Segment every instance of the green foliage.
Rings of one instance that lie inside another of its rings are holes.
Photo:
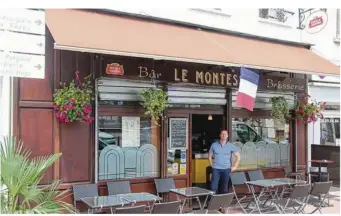
[[[273,97],[270,99],[271,105],[271,116],[276,120],[283,123],[287,121],[289,117],[289,105],[285,98],[281,96],[279,97]]]
[[[23,147],[23,143],[19,140],[18,143],[14,137],[3,138],[3,142],[0,142],[1,170],[1,213],[6,214],[48,214],[52,213],[56,214],[63,213],[74,213],[75,211],[72,205],[62,201],[66,196],[69,190],[59,191],[58,188],[61,183],[60,181],[55,181],[49,185],[41,186],[38,185],[46,170],[54,164],[60,157],[61,153],[48,156],[43,156],[30,159],[31,151]]]
[[[83,83],[80,82],[78,78],[78,73],[77,75],[76,83],[73,79],[67,86],[65,83],[61,84],[62,88],[56,90],[53,96],[55,105],[54,108],[56,112],[56,117],[63,123],[73,122],[76,121],[86,122],[90,123],[95,119],[91,115],[92,110],[91,106],[91,102],[93,98],[93,86],[91,86],[90,76],[86,77],[85,78]]]
[[[302,121],[305,123],[309,123],[313,122],[314,123],[319,119],[323,119],[323,114],[321,113],[325,110],[326,102],[317,102],[316,100],[312,100],[310,99],[310,95],[306,94],[302,94],[296,102],[295,105],[295,116],[297,120]],[[310,100],[311,102],[308,101]]]
[[[141,97],[142,97],[143,101],[141,104],[146,110],[145,114],[150,117],[153,118],[156,124],[162,114],[164,110],[168,105],[167,92],[162,90],[162,89],[153,88],[149,88],[144,90],[143,89],[140,93]]]

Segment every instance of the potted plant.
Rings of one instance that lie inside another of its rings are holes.
[[[299,98],[295,103],[294,112],[294,116],[297,120],[302,121],[305,123],[309,123],[313,122],[314,123],[319,119],[323,119],[323,116],[322,111],[324,111],[326,104],[326,102],[317,102],[316,100],[312,100],[310,99],[310,95],[306,94],[302,94]]]
[[[91,102],[93,98],[93,87],[91,86],[90,75],[84,78],[84,82],[81,82],[79,78],[79,73],[77,70],[76,75],[76,79],[71,81],[68,86],[61,82],[62,88],[56,90],[53,96],[54,100],[54,104],[55,115],[58,120],[62,123],[69,123],[77,121],[91,123],[94,119],[92,116],[92,109]]]
[[[45,185],[38,185],[41,179],[49,167],[50,167],[60,158],[61,153],[50,155],[52,156],[42,156],[34,158],[31,157],[31,151],[23,147],[23,144],[20,140],[18,143],[14,137],[9,137],[0,142],[1,170],[1,204],[0,209],[2,214],[50,214],[73,213],[75,212],[75,208],[70,204],[63,201],[67,197],[70,192],[69,190],[58,190],[61,183],[59,180],[54,180],[51,184]]]
[[[155,88],[149,88],[144,90],[143,89],[140,93],[140,97],[141,96],[143,101],[142,101],[141,105],[146,109],[145,115],[149,116],[154,120],[155,124],[159,125],[158,124],[158,121],[161,116],[162,118],[162,114],[164,110],[168,105],[168,101],[167,92],[161,89]]]
[[[287,121],[288,121],[290,115],[289,114],[289,109],[290,111],[289,105],[287,101],[284,96],[281,96],[277,97],[273,97],[270,99],[271,105],[271,116],[276,120],[283,123]]]

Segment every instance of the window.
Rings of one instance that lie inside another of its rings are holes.
[[[326,118],[321,120],[321,140],[320,138],[321,145],[339,145],[340,135],[340,118]]]
[[[259,9],[259,17],[265,19],[273,20],[284,23],[287,21],[288,17],[292,16],[294,13],[288,10],[286,10],[283,8],[261,8],[263,9]]]
[[[99,181],[107,180],[139,178],[158,177],[160,176],[160,142],[159,137],[161,128],[153,123],[150,118],[135,116],[122,116],[100,115],[98,119],[98,177]]]
[[[241,119],[233,118],[232,123],[232,130],[231,141],[239,150],[241,154],[241,160],[239,168],[242,169],[249,169],[265,167],[274,167],[285,166],[290,163],[290,154],[289,131],[289,125],[277,123],[271,119]]]

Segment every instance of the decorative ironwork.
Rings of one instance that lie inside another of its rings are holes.
[[[260,18],[269,19],[273,19],[283,23],[287,21],[287,19],[291,14],[291,16],[295,14],[294,12],[285,10],[284,8],[261,8],[263,9],[259,9],[259,16]]]
[[[306,27],[304,23],[305,19],[306,19],[306,15],[305,14],[309,12],[309,16],[311,14],[314,9],[315,8],[304,9],[300,8],[298,12],[299,24],[298,29],[302,30]],[[319,10],[326,12],[327,12],[327,9],[325,8],[320,8]]]

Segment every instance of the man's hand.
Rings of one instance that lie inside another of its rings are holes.
[[[231,168],[231,172],[233,172],[238,168],[234,166],[232,167]]]

